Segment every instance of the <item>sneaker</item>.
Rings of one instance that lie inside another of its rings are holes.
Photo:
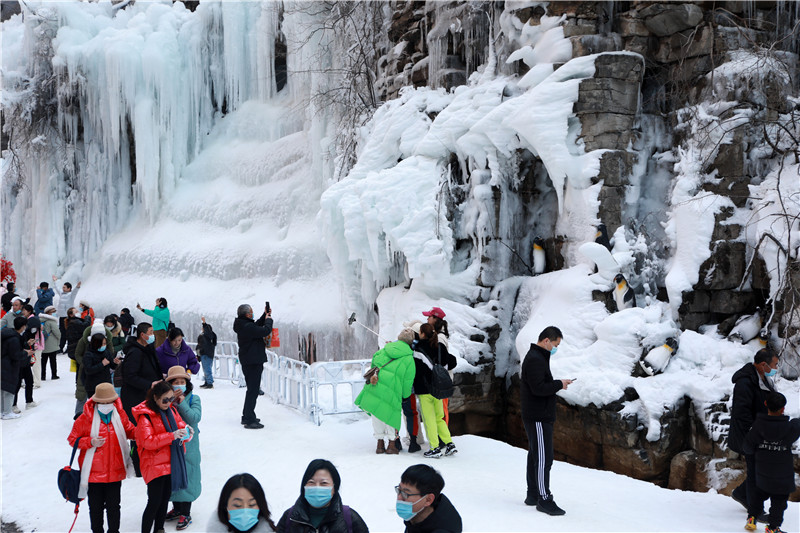
[[[16,405],[12,407],[12,409],[13,413],[18,414],[22,413],[21,412],[21,411]]]
[[[185,529],[190,525],[192,521],[190,516],[180,516],[176,528],[177,530],[181,530]]]
[[[526,505],[531,506],[535,506],[537,505],[539,500],[537,496],[527,496],[524,502],[525,504]]]
[[[38,406],[38,402],[37,404],[34,400],[33,402],[30,402],[26,403],[26,409],[34,408],[34,407]]]
[[[408,448],[408,452],[410,453],[414,453],[421,450],[421,446],[417,443],[416,438],[416,437],[412,435],[410,439],[410,442]]]
[[[176,520],[181,517],[181,515],[174,507],[165,515],[165,520],[168,521]]]
[[[253,422],[245,425],[243,426],[247,429],[259,429],[264,428],[264,425],[258,422]]]
[[[451,456],[457,453],[457,451],[456,447],[453,442],[451,442],[446,445],[444,453],[445,456]]]
[[[17,413],[12,412],[8,412],[10,413],[3,414],[1,418],[4,420],[14,419],[21,418],[22,415]]]
[[[57,380],[61,378],[58,376],[54,376],[50,378],[52,379],[50,380]]]
[[[423,453],[424,457],[429,458],[440,458],[442,455],[442,450],[441,446],[438,446]]]
[[[241,423],[242,425],[246,425],[250,423],[251,422],[248,422],[243,419],[242,418]],[[260,418],[255,418],[254,422],[256,423],[260,423]]]
[[[565,511],[556,505],[552,497],[549,499],[540,499],[535,508],[539,511],[552,516],[558,516],[565,515]]]
[[[213,388],[213,384],[205,383],[204,384],[200,386],[200,388],[207,389],[211,389]]]
[[[777,525],[775,528],[769,527],[771,526],[766,526],[765,529],[765,533],[787,533],[779,527]]]
[[[755,531],[757,528],[756,520],[754,516],[749,516],[746,523],[744,529],[748,531]]]

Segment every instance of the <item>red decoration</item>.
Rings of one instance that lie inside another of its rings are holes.
[[[13,263],[4,259],[0,254],[0,281],[11,282],[16,282],[17,277],[13,267]]]

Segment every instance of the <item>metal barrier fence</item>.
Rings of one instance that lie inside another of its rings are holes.
[[[370,365],[370,360],[359,360],[307,363],[286,357],[267,350],[267,361],[264,365],[261,382],[261,387],[267,396],[275,402],[292,408],[302,413],[319,426],[324,415],[355,413],[362,411],[353,402],[365,384],[363,375]],[[217,343],[213,368],[214,380],[225,380],[237,383],[241,387],[245,386],[244,378],[238,359],[238,343],[229,341]],[[197,343],[188,343],[194,350]]]

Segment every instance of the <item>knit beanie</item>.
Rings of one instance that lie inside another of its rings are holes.
[[[414,331],[409,328],[404,328],[398,336],[398,340],[405,342],[410,346],[414,340]]]
[[[90,336],[95,334],[98,333],[105,334],[106,333],[104,325],[101,319],[95,319],[95,320],[91,328],[90,335]]]

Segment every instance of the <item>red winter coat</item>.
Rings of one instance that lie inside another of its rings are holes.
[[[167,431],[161,419],[161,415],[153,411],[143,402],[133,407],[132,411],[137,423],[135,432],[138,452],[140,459],[140,466],[144,482],[148,484],[151,480],[171,473],[171,453],[170,446],[173,440],[173,434]],[[178,413],[174,406],[170,406],[178,428],[184,428],[186,425]]]
[[[99,436],[105,439],[104,445],[95,449],[91,470],[88,481],[92,483],[110,483],[124,480],[126,476],[125,464],[113,424],[106,424],[101,421],[99,427]],[[82,437],[79,443],[79,466],[82,467],[87,450],[92,447],[90,434],[95,412],[95,403],[89,398],[84,406],[84,411],[74,423],[68,438],[68,442],[72,447],[78,438]],[[115,408],[121,419],[128,440],[134,437],[135,429],[122,407],[119,397],[114,403]]]

